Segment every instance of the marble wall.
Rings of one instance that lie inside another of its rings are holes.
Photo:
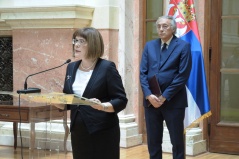
[[[13,72],[14,76],[13,81],[14,91],[19,89],[23,89],[24,82],[27,76],[38,72],[58,66],[64,63],[67,59],[71,59],[73,61],[78,59],[72,58],[72,45],[71,41],[72,35],[75,29],[18,29],[12,31],[13,43]],[[49,71],[42,74],[38,74],[30,77],[27,80],[28,87],[35,87],[39,88],[44,92],[61,92],[63,87],[66,65],[61,67],[54,70]],[[117,63],[117,52],[118,48],[117,41],[118,33],[115,31],[103,30],[99,30],[102,34],[104,40],[105,46],[105,53],[103,58],[111,59]]]
[[[24,82],[27,76],[38,72],[58,66],[64,63],[68,59],[72,57],[72,49],[71,38],[73,33],[73,29],[18,29],[12,31],[13,43],[13,70],[14,78],[13,82],[14,90],[23,89]],[[47,72],[29,77],[27,81],[28,87],[35,87],[39,88],[44,92],[58,92],[62,90],[63,85],[66,66]]]

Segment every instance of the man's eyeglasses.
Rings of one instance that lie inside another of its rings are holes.
[[[75,44],[82,45],[86,44],[86,41],[83,39],[72,39],[72,44],[77,45]]]
[[[163,28],[161,29],[166,30],[171,26],[169,25],[157,25],[157,28],[159,29]]]

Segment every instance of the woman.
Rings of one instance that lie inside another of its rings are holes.
[[[81,60],[68,64],[67,68],[63,92],[67,94],[75,94],[92,100],[100,104],[88,106],[86,105],[67,105],[67,109],[71,109],[71,123],[70,127],[71,133],[72,150],[74,159],[119,159],[119,147],[120,137],[119,120],[117,114],[126,107],[127,101],[126,94],[119,74],[114,63],[101,58],[104,52],[104,46],[102,37],[98,30],[90,27],[86,27],[75,31],[73,35],[73,54]]]

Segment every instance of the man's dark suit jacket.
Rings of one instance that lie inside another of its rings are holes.
[[[82,96],[86,98],[95,98],[99,99],[102,103],[105,102],[109,102],[112,104],[115,111],[114,113],[109,113],[97,110],[89,106],[84,106],[68,105],[67,108],[71,110],[71,128],[74,123],[75,118],[78,112],[81,116],[89,132],[92,133],[112,127],[120,123],[117,114],[119,112],[125,108],[127,103],[127,99],[120,75],[119,74],[114,63],[100,58],[97,62],[90,79],[88,83]],[[67,94],[73,94],[72,86],[75,80],[76,72],[79,67],[81,60],[68,64],[66,74],[63,92]]]
[[[192,62],[190,44],[174,36],[171,41],[168,47],[165,60],[160,63],[161,59],[160,55],[161,51],[161,39],[152,40],[146,43],[143,53],[140,68],[140,79],[142,90],[144,94],[144,97],[148,96],[148,95],[152,94],[149,88],[148,81],[152,76],[156,74],[163,96],[167,99],[162,106],[169,109],[176,108],[183,108],[187,107],[187,97],[186,90],[185,86],[187,81],[190,74]],[[146,105],[146,98],[144,98],[144,107]]]

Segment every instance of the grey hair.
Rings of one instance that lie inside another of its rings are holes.
[[[176,22],[173,16],[167,15],[163,16],[162,16],[157,19],[156,24],[157,26],[158,24],[160,19],[169,19],[171,22],[171,26],[172,30],[174,30],[173,34],[176,34],[177,26],[176,27]]]

